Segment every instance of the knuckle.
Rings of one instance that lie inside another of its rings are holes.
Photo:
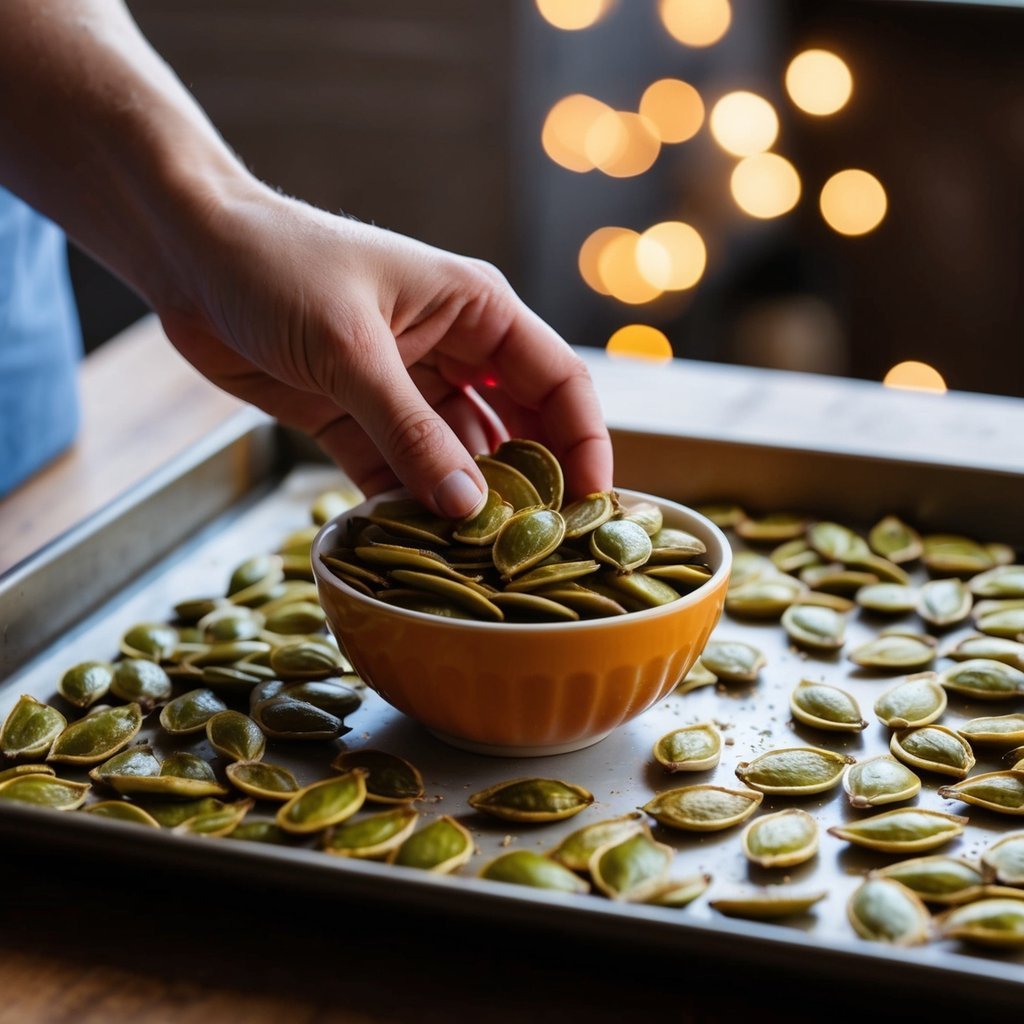
[[[395,459],[401,462],[412,461],[427,461],[435,459],[443,452],[446,446],[446,438],[444,428],[437,418],[421,412],[413,412],[400,419],[392,426],[388,440],[388,446]]]

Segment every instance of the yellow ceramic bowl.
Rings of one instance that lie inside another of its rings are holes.
[[[529,624],[481,622],[446,618],[394,607],[360,593],[341,581],[323,563],[320,556],[337,548],[350,518],[366,514],[377,502],[401,496],[404,491],[381,495],[333,519],[322,528],[313,545],[312,559],[319,596],[334,635],[364,681],[389,704],[417,720],[446,742],[475,752],[506,756],[534,756],[567,752],[596,743],[620,725],[636,717],[669,693],[695,662],[722,613],[731,563],[730,547],[722,532],[703,516],[678,504],[638,492],[621,490],[623,502],[650,500],[662,508],[665,525],[690,531],[707,545],[707,561],[714,571],[709,582],[668,605],[619,616],[574,622]]]

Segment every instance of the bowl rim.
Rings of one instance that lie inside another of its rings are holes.
[[[718,588],[731,571],[733,557],[731,546],[723,531],[708,518],[690,507],[665,498],[626,488],[613,488],[618,495],[639,501],[646,500],[680,513],[713,538],[719,550],[720,562],[710,578],[694,590],[667,604],[622,615],[572,621],[540,622],[514,622],[448,618],[388,604],[358,591],[333,574],[322,560],[321,553],[328,538],[348,520],[366,512],[380,502],[413,497],[406,488],[398,488],[374,495],[329,520],[318,530],[311,547],[311,561],[316,583],[335,587],[348,597],[371,610],[382,610],[390,616],[415,622],[430,623],[452,630],[469,632],[496,631],[501,634],[527,633],[539,630],[545,633],[578,633],[664,617],[669,617],[699,603]]]

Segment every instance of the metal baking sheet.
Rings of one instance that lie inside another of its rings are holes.
[[[842,654],[821,658],[790,648],[779,625],[724,619],[715,632],[718,638],[747,640],[765,651],[769,662],[755,686],[708,688],[668,698],[594,747],[538,760],[490,758],[452,749],[366,691],[363,706],[347,719],[353,731],[330,745],[271,744],[271,759],[292,767],[304,782],[324,776],[336,751],[367,746],[398,752],[419,766],[428,785],[420,822],[451,813],[469,827],[478,843],[475,857],[457,876],[439,877],[386,865],[333,858],[307,845],[291,848],[182,837],[76,814],[61,815],[15,806],[0,806],[0,832],[19,844],[50,842],[58,825],[64,846],[92,855],[163,864],[169,871],[203,871],[393,904],[452,912],[672,951],[694,949],[728,958],[794,967],[813,951],[817,972],[940,989],[983,978],[986,997],[1020,997],[1024,983],[1024,955],[984,953],[948,942],[896,951],[855,938],[845,916],[845,902],[866,871],[894,858],[852,849],[823,830],[855,816],[840,791],[803,799],[766,797],[759,814],[798,805],[815,817],[823,833],[815,860],[785,871],[752,868],[740,853],[739,828],[706,835],[676,833],[654,825],[656,836],[676,848],[674,877],[708,871],[714,878],[708,893],[683,910],[615,903],[597,895],[572,897],[480,881],[474,873],[497,853],[516,848],[547,850],[580,825],[632,811],[660,790],[701,780],[736,786],[735,764],[771,747],[804,743],[839,749],[861,759],[887,751],[888,731],[875,721],[857,737],[820,733],[791,723],[787,695],[801,677],[824,679],[853,692],[869,720],[875,697],[899,678],[855,671]],[[23,632],[7,631],[1,650],[0,716],[24,693],[50,701],[62,670],[83,659],[114,657],[120,633],[137,621],[167,618],[176,600],[224,590],[231,568],[251,554],[271,550],[286,533],[308,523],[308,507],[319,492],[344,480],[336,469],[310,461],[285,435],[260,422],[222,433],[103,514],[0,580],[0,616]],[[618,433],[616,439],[619,484],[691,503],[730,497],[759,509],[795,508],[865,526],[887,511],[897,511],[928,529],[959,530],[1024,547],[1021,521],[1001,516],[1024,481],[1011,474],[664,436]],[[470,792],[522,774],[556,777],[584,785],[596,795],[593,806],[569,821],[541,826],[512,826],[474,815],[465,801]],[[719,722],[728,745],[715,771],[685,776],[666,776],[650,757],[654,740],[674,727],[709,719]],[[829,893],[808,915],[772,925],[727,918],[710,909],[708,899],[779,883]],[[942,851],[972,858],[1016,821],[940,799],[930,778],[916,804],[970,815],[967,833]],[[951,699],[947,725],[980,714],[1006,713],[1014,707]],[[880,624],[857,615],[850,623],[846,649],[876,632]],[[979,751],[978,771],[1000,768],[995,757]],[[219,763],[203,740],[184,744]],[[942,635],[948,643],[966,628]]]

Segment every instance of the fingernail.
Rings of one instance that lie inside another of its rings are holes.
[[[463,519],[471,517],[482,507],[486,497],[477,484],[464,470],[459,469],[452,472],[442,480],[435,490],[434,495],[435,501],[442,514],[453,519]]]

